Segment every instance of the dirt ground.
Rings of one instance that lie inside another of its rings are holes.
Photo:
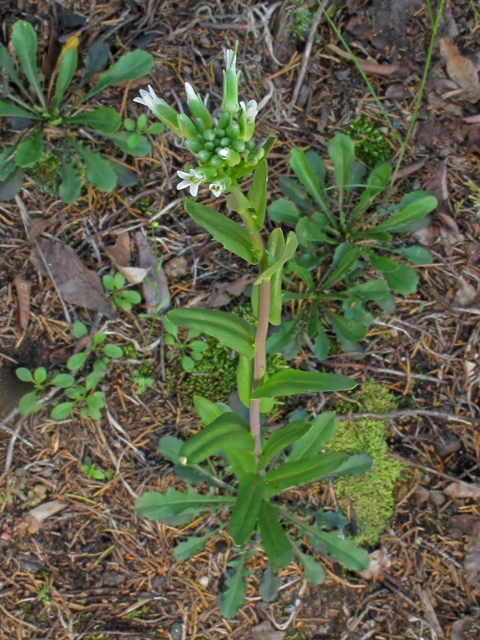
[[[180,402],[176,385],[166,385],[164,352],[159,330],[133,312],[118,311],[112,320],[67,304],[71,319],[95,326],[122,347],[133,345],[138,356],[116,360],[109,376],[101,381],[107,405],[99,422],[76,415],[55,423],[45,411],[0,422],[0,472],[0,495],[11,485],[21,489],[11,502],[0,503],[0,637],[4,640],[204,639],[311,640],[478,639],[480,635],[480,411],[479,407],[480,261],[480,197],[467,182],[480,186],[480,120],[467,122],[479,112],[479,102],[469,101],[451,87],[437,39],[418,116],[393,193],[395,199],[412,189],[433,188],[444,197],[428,233],[433,264],[416,268],[421,281],[416,295],[398,298],[394,317],[384,313],[370,328],[363,359],[354,361],[342,353],[328,357],[325,370],[380,382],[421,412],[401,411],[391,419],[390,451],[408,463],[411,474],[396,488],[397,507],[379,546],[392,562],[379,579],[367,579],[325,561],[328,577],[321,587],[306,585],[297,564],[280,572],[281,590],[275,603],[263,603],[257,592],[265,562],[251,560],[246,603],[233,620],[224,620],[216,604],[232,548],[228,538],[210,543],[194,560],[177,563],[170,552],[179,536],[201,526],[201,520],[179,529],[141,520],[133,510],[134,499],[144,491],[181,485],[156,449],[159,436],[180,434],[196,425],[195,414]],[[45,55],[53,28],[60,46],[68,35],[79,35],[83,52],[95,39],[106,41],[114,58],[128,49],[145,48],[156,57],[150,77],[111,89],[106,97],[125,116],[143,112],[132,100],[149,81],[167,103],[181,103],[184,81],[190,81],[217,106],[221,99],[222,48],[238,40],[242,99],[265,100],[259,118],[259,136],[273,131],[278,139],[269,160],[271,195],[277,194],[277,178],[288,171],[288,150],[296,145],[325,154],[331,136],[362,114],[382,121],[382,115],[357,70],[324,20],[319,24],[302,85],[291,103],[306,43],[290,34],[292,15],[287,3],[118,0],[111,2],[18,2],[0,0],[3,39],[16,19],[28,19],[38,30],[40,54]],[[104,247],[113,244],[118,233],[145,230],[151,242],[151,220],[160,223],[153,230],[165,263],[182,256],[188,265],[186,274],[168,276],[174,306],[211,293],[216,283],[237,279],[239,269],[232,257],[189,221],[176,188],[176,171],[186,166],[188,155],[171,133],[152,139],[152,157],[127,160],[140,179],[136,188],[121,187],[109,194],[90,189],[73,205],[66,205],[26,181],[19,200],[0,203],[0,419],[7,418],[29,386],[16,380],[15,368],[45,366],[50,370],[74,345],[62,305],[49,279],[41,278],[31,262],[26,230],[29,220],[44,217],[51,222],[47,232],[73,248],[85,265],[103,275],[111,269]],[[348,0],[335,6],[334,20],[355,54],[365,61],[385,66],[368,76],[389,115],[404,137],[413,113],[432,31],[425,2]],[[447,1],[437,37],[450,38],[480,70],[480,6],[473,0]],[[29,324],[24,334],[17,328],[16,274],[31,283]],[[139,396],[132,372],[144,352],[152,363],[154,384]],[[38,527],[25,513],[39,503],[59,500],[63,507]],[[115,471],[107,481],[89,478],[80,469],[87,455],[101,468]],[[336,407],[341,399],[334,394],[326,397],[327,406]],[[2,138],[8,141],[8,128],[1,124]],[[312,355],[302,350],[297,363]],[[397,155],[399,145],[388,137]]]

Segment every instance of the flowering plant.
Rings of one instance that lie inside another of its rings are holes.
[[[266,365],[266,341],[269,325],[281,325],[282,271],[285,263],[295,255],[298,242],[294,231],[285,238],[281,228],[274,229],[265,241],[262,232],[266,213],[268,169],[266,158],[275,141],[271,135],[262,145],[254,141],[256,102],[238,102],[240,72],[236,71],[236,50],[226,52],[222,112],[216,122],[190,84],[186,84],[187,101],[192,117],[177,113],[150,89],[142,92],[137,101],[145,105],[172,131],[185,138],[185,146],[196,155],[198,164],[188,172],[179,171],[179,189],[188,188],[192,196],[197,197],[201,185],[206,184],[215,196],[225,195],[227,208],[240,216],[241,224],[191,199],[185,199],[185,211],[228,250],[259,269],[252,291],[252,304],[257,321],[253,324],[231,313],[189,308],[176,308],[166,315],[175,325],[202,332],[219,340],[238,354],[237,376],[239,405],[233,409],[197,396],[193,403],[204,427],[186,441],[168,435],[160,439],[159,449],[165,458],[174,463],[176,474],[187,482],[186,494],[169,487],[165,493],[147,492],[136,501],[136,511],[143,516],[170,525],[185,524],[206,511],[218,511],[217,532],[225,528],[235,545],[236,558],[230,562],[231,571],[219,600],[224,617],[232,617],[242,604],[247,559],[260,543],[269,561],[260,592],[265,600],[273,599],[279,586],[276,571],[287,566],[294,556],[304,567],[305,577],[314,584],[321,584],[325,575],[322,564],[313,557],[313,551],[341,560],[348,569],[360,570],[369,566],[368,554],[340,531],[326,531],[335,527],[344,528],[347,521],[342,515],[310,510],[309,505],[318,501],[318,482],[336,475],[361,474],[370,468],[371,460],[363,455],[350,456],[325,449],[335,430],[336,419],[333,413],[318,414],[313,421],[294,419],[280,428],[268,424],[267,417],[274,407],[276,398],[301,394],[352,389],[356,384],[346,377],[313,371],[286,369],[269,376]],[[191,537],[177,545],[173,552],[176,559],[183,560],[202,550],[215,532],[205,528],[205,535]],[[309,501],[302,499],[294,509],[282,499],[282,492],[305,483],[311,487]],[[245,195],[238,181],[253,171],[253,182]],[[207,484],[209,492],[196,491],[191,484]],[[201,465],[206,459],[221,453],[210,465]],[[228,525],[222,514],[228,513]]]

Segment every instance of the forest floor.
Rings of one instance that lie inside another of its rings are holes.
[[[354,360],[339,352],[318,368],[381,383],[399,398],[401,407],[389,421],[391,454],[401,457],[410,470],[396,487],[396,508],[379,545],[390,563],[377,578],[368,579],[325,561],[328,577],[322,586],[306,585],[296,564],[280,572],[281,590],[275,603],[264,603],[257,594],[264,561],[252,561],[245,604],[233,620],[224,620],[216,603],[232,548],[228,537],[211,543],[194,560],[178,563],[171,550],[185,530],[139,519],[132,504],[144,490],[181,485],[157,450],[158,438],[195,428],[197,418],[180,393],[183,372],[173,382],[167,376],[160,324],[120,309],[111,320],[68,303],[68,316],[105,332],[110,340],[134,353],[114,361],[110,375],[101,382],[106,406],[99,421],[72,416],[56,423],[45,409],[24,419],[17,414],[5,421],[29,387],[15,378],[15,368],[56,367],[72,353],[74,343],[62,303],[48,278],[41,278],[31,262],[27,228],[32,219],[48,219],[47,233],[72,247],[85,265],[102,275],[112,269],[104,249],[121,233],[143,230],[153,247],[152,232],[167,269],[172,306],[210,299],[215,286],[243,276],[233,258],[187,218],[176,185],[176,172],[188,163],[188,154],[171,133],[155,137],[151,157],[126,159],[140,181],[135,188],[121,187],[109,194],[90,189],[73,205],[66,205],[27,180],[17,199],[0,203],[0,420],[0,472],[0,496],[13,486],[21,493],[0,505],[0,639],[5,640],[208,639],[301,640],[474,639],[480,634],[480,359],[480,194],[470,183],[480,186],[480,120],[478,104],[453,88],[437,40],[416,124],[391,196],[396,199],[413,189],[429,189],[441,203],[423,239],[435,259],[431,265],[415,267],[421,281],[416,294],[397,298],[395,315],[380,314],[369,330],[362,360]],[[108,90],[108,101],[126,117],[143,113],[132,100],[148,82],[168,103],[179,103],[186,80],[219,105],[223,47],[240,41],[241,99],[265,101],[259,116],[259,137],[273,131],[278,138],[269,160],[271,196],[278,193],[277,178],[289,171],[288,152],[296,144],[325,156],[329,139],[362,114],[382,122],[382,115],[354,65],[325,21],[320,21],[305,76],[293,106],[292,97],[306,44],[289,32],[293,15],[286,3],[157,1],[63,2],[0,2],[4,37],[16,19],[28,19],[38,30],[40,55],[45,55],[53,29],[60,44],[70,35],[79,35],[81,52],[97,39],[107,42],[114,59],[127,49],[146,48],[156,59],[150,77]],[[425,1],[350,1],[333,15],[336,24],[359,59],[383,65],[368,76],[384,106],[404,137],[413,113],[431,36],[431,23]],[[449,38],[480,70],[480,8],[476,2],[447,2],[437,38]],[[18,326],[15,275],[30,283],[30,313],[24,333]],[[27,512],[36,505],[60,501],[61,509],[38,524]],[[134,373],[146,354],[153,383],[141,394]],[[105,480],[90,478],[81,468],[87,457],[114,476]],[[334,410],[345,399],[326,393],[325,406]],[[306,348],[295,359],[296,367],[313,355]],[[385,132],[396,159],[400,146]],[[232,303],[239,306],[249,299],[240,294]],[[297,406],[310,408],[301,397]]]

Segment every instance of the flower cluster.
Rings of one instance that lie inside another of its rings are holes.
[[[209,182],[209,188],[216,197],[228,190],[245,167],[254,167],[261,161],[265,154],[263,147],[257,145],[253,139],[255,120],[258,111],[256,101],[238,102],[238,89],[240,73],[236,71],[236,50],[225,50],[225,62],[222,113],[216,122],[203,102],[189,82],[185,84],[187,103],[192,117],[178,113],[157,96],[150,85],[148,91],[140,90],[141,97],[133,100],[150,109],[162,123],[179,136],[185,138],[185,146],[197,156],[198,166],[188,172],[179,171],[180,182],[176,189],[189,188],[191,195],[196,197],[200,184]]]

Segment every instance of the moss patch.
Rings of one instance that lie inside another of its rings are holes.
[[[353,122],[347,127],[346,132],[355,142],[355,154],[358,159],[367,165],[372,168],[381,163],[389,159],[393,153],[393,149],[380,130],[381,122],[372,120],[363,114],[358,119]]]
[[[346,512],[350,499],[357,521],[358,532],[356,539],[358,543],[374,546],[378,543],[394,511],[395,503],[394,492],[395,486],[402,474],[407,471],[407,467],[399,461],[388,456],[386,438],[388,434],[385,422],[371,419],[356,420],[357,431],[349,419],[339,422],[335,435],[328,445],[327,449],[352,454],[364,453],[372,457],[372,468],[368,473],[358,477],[349,476],[335,480],[335,487],[342,511]],[[358,411],[385,413],[397,409],[397,404],[394,397],[387,389],[376,383],[368,383],[362,386],[358,401]]]
[[[63,154],[59,151],[51,149],[43,153],[43,154],[38,162],[34,165],[26,170],[27,175],[35,182],[39,190],[53,196],[58,197],[61,181],[59,173],[62,165],[62,160]],[[72,153],[64,160],[72,163],[76,170],[76,174],[82,187],[86,184],[87,180],[86,175],[86,169],[77,154]]]

